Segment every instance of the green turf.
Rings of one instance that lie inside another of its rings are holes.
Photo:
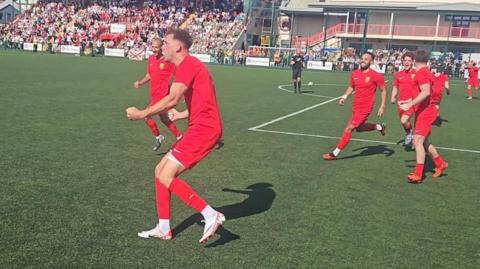
[[[327,100],[319,97],[294,95],[277,89],[279,84],[290,84],[290,70],[209,66],[215,80],[224,128],[225,146],[213,153],[183,177],[214,206],[227,213],[225,228],[207,247],[198,244],[202,229],[192,211],[174,198],[172,205],[172,227],[177,227],[175,238],[169,242],[139,239],[135,233],[156,223],[153,188],[153,167],[161,157],[151,152],[152,139],[144,123],[127,121],[123,112],[128,105],[144,106],[148,101],[148,89],[134,90],[131,84],[145,73],[145,62],[133,62],[121,59],[44,55],[0,51],[0,160],[0,268],[341,268],[478,268],[480,261],[480,199],[480,154],[445,150],[439,150],[451,167],[444,177],[433,181],[430,170],[423,185],[409,185],[404,178],[414,164],[414,154],[396,145],[352,141],[341,155],[344,159],[334,162],[323,161],[320,156],[334,147],[337,141],[333,139],[248,131],[249,128]],[[433,129],[432,142],[443,147],[480,150],[479,100],[466,101],[463,81],[453,81],[451,96],[445,96],[441,114],[449,121]],[[262,128],[267,130],[338,137],[350,112],[350,102],[343,108],[332,102]],[[394,106],[390,105],[383,120],[389,125],[387,136],[382,137],[377,133],[353,133],[355,138],[396,142],[403,137]],[[319,84],[345,84],[347,73],[303,72],[304,85],[309,81]],[[338,96],[342,94],[344,86],[316,85],[303,88],[319,95]],[[174,140],[167,134],[168,145]]]

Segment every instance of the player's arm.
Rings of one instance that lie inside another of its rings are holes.
[[[346,100],[348,99],[348,95],[349,96],[353,93],[354,89],[351,85],[349,85],[344,94],[344,95],[341,96],[339,100],[339,105],[344,105]]]
[[[392,104],[396,103],[397,98],[396,98],[398,93],[398,89],[397,86],[394,85],[392,88],[391,97],[391,102]]]
[[[412,107],[420,103],[427,98],[430,94],[431,89],[431,85],[429,83],[425,83],[425,84],[420,85],[420,92],[416,98],[409,102],[407,102],[400,104],[400,108],[405,111],[409,110]]]
[[[175,107],[179,102],[185,92],[189,88],[185,84],[178,82],[174,82],[170,89],[170,93],[159,101],[153,105],[148,107],[143,110],[139,110],[138,108],[134,107],[130,107],[126,109],[127,117],[131,120],[137,120],[144,119],[145,117],[161,113],[161,112],[165,112]]]
[[[137,89],[149,81],[150,81],[150,77],[148,73],[146,73],[146,75],[140,80],[135,81],[134,84],[134,88]]]
[[[382,116],[383,116],[386,106],[387,94],[386,87],[387,86],[383,85],[379,87],[381,95],[381,104],[377,113],[377,116],[381,117]]]
[[[447,79],[444,84],[444,86],[446,90],[447,95],[450,95],[450,91],[449,82]]]
[[[171,121],[175,121],[188,118],[189,114],[189,112],[186,108],[184,111],[178,111],[174,108],[173,108],[168,111],[168,116]]]

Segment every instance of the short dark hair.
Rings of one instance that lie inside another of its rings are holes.
[[[415,53],[415,61],[418,62],[424,62],[424,63],[428,62],[429,58],[429,53],[427,51],[423,50],[417,50]]]
[[[172,28],[168,30],[165,35],[173,35],[173,39],[179,41],[184,44],[184,45],[187,50],[191,47],[192,43],[192,38],[187,30],[182,29],[178,28]]]
[[[368,54],[371,58],[372,62],[375,58],[375,55],[371,52],[366,51],[366,53],[365,51],[362,55]]]
[[[415,56],[412,52],[408,51],[407,52],[406,51],[404,55],[403,53],[402,60],[405,60],[406,57],[410,57],[413,61],[415,58]]]

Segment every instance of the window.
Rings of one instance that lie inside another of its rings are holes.
[[[3,13],[0,13],[0,22],[3,18]]]
[[[267,28],[271,27],[271,19],[264,19],[263,22],[263,27],[267,27]]]

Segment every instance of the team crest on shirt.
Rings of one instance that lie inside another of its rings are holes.
[[[370,80],[370,78],[368,75],[365,79],[365,81],[367,84]]]
[[[165,66],[164,63],[160,63],[159,67],[160,67],[161,70],[163,70]]]

